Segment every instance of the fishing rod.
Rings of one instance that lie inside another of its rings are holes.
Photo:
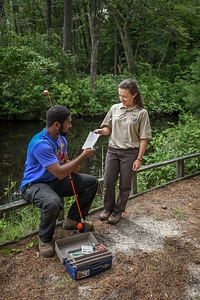
[[[72,176],[70,173],[69,176],[72,188],[76,202],[80,218],[80,221],[77,225],[77,229],[81,232],[85,232],[85,222],[83,217],[82,214],[79,203],[78,198],[78,196],[75,189],[74,183],[72,177]],[[49,104],[50,102],[50,107],[52,107],[52,102],[49,91],[46,88],[43,92],[43,94],[48,96]],[[75,151],[75,150],[74,151],[72,155],[73,158]]]
[[[45,89],[43,93],[43,94],[48,96],[49,101],[50,105],[51,108],[52,106],[52,102],[49,91],[46,89]]]
[[[82,214],[79,203],[78,198],[78,196],[75,189],[74,183],[72,179],[72,175],[70,174],[69,176],[71,183],[73,191],[77,206],[80,217],[80,221],[77,225],[77,229],[81,232],[85,232],[86,231],[85,228],[85,221],[82,215]]]

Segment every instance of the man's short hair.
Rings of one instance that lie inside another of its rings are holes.
[[[47,111],[46,116],[46,123],[47,127],[51,126],[56,121],[61,123],[62,125],[64,121],[68,119],[68,118],[71,114],[69,109],[67,107],[60,105],[54,105]]]

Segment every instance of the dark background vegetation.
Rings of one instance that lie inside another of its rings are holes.
[[[0,118],[9,120],[18,119],[28,120],[42,118],[49,105],[48,99],[43,94],[44,89],[48,89],[53,102],[66,105],[70,108],[73,114],[85,117],[105,114],[109,107],[118,101],[117,92],[117,87],[120,81],[127,77],[137,78],[145,101],[145,105],[150,115],[158,115],[178,113],[188,113],[199,114],[200,110],[199,98],[200,90],[199,82],[200,64],[200,0],[155,1],[149,0],[126,1],[88,0],[80,1],[74,0],[16,1],[0,0]]]

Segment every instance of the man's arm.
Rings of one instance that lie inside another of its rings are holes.
[[[61,180],[76,170],[81,163],[87,158],[92,156],[94,153],[94,149],[84,149],[82,153],[79,156],[72,160],[62,165],[59,164],[59,162],[56,163],[45,168],[57,178]]]

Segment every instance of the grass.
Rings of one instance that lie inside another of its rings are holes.
[[[160,215],[155,215],[154,218],[156,221],[163,221],[164,217]]]
[[[60,288],[58,289],[63,289],[70,285],[70,286],[73,285],[74,282],[72,278],[69,278],[63,277],[61,281],[57,283],[56,283],[55,287]]]
[[[9,241],[17,241],[21,238],[34,231],[38,229],[40,221],[40,209],[32,205],[27,205],[26,207],[13,211],[3,214],[3,218],[0,221],[0,244]],[[75,197],[66,197],[64,203],[64,210],[66,215],[70,207],[75,200]],[[95,198],[91,206],[91,210],[92,209],[102,206],[102,199],[100,194],[96,194]]]
[[[0,222],[0,243],[2,243],[8,241],[17,241],[22,237],[23,237],[37,229],[38,229],[39,220],[40,216],[40,210],[35,207],[31,205],[29,205],[25,207],[24,208],[9,212],[7,214],[3,214],[3,217]]]
[[[156,266],[148,265],[148,269],[154,271],[158,271],[160,268]]]
[[[180,207],[176,207],[172,209],[171,216],[172,217],[179,220],[184,220],[186,216],[186,212],[182,209]]]

